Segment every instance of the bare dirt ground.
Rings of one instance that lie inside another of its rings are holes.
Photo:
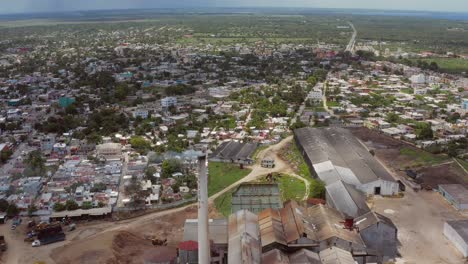
[[[390,218],[398,228],[399,252],[401,256],[397,263],[414,264],[464,264],[468,263],[452,244],[443,234],[443,226],[446,221],[463,219],[467,218],[447,203],[439,193],[432,191],[424,191],[414,192],[411,188],[407,188],[403,198],[386,198],[377,196],[372,199],[370,205],[373,210]],[[406,144],[366,129],[359,129],[352,132],[365,143],[367,147],[375,151],[377,160],[397,179],[405,176],[401,169],[401,162],[412,162],[400,154],[400,148],[409,146]],[[463,178],[468,177],[453,163],[444,164],[418,169],[428,178],[423,180],[431,185],[446,182],[454,183],[459,177]]]
[[[443,226],[445,221],[463,219],[465,218],[460,214],[442,198],[440,194],[430,191],[421,191],[417,193],[409,189],[403,198],[389,198],[375,197],[373,200],[374,204],[372,209],[390,218],[398,228],[398,239],[400,243],[399,251],[402,257],[401,263],[412,264],[458,264],[466,263],[463,257],[443,234]]]
[[[422,176],[418,179],[427,186],[435,189],[440,184],[445,184],[456,183],[464,185],[468,188],[468,176],[458,164],[447,158],[446,160],[435,164],[428,162],[426,166],[420,166],[412,167],[415,162],[415,158],[413,157],[401,154],[401,149],[404,148],[411,150],[422,155],[428,155],[437,159],[445,159],[438,155],[433,155],[423,151],[411,145],[365,128],[360,128],[356,129],[351,129],[352,133],[364,143],[368,148],[373,150],[378,158],[388,166],[392,168],[399,177],[407,177],[404,171],[405,167],[409,167]]]
[[[185,219],[190,218],[196,218],[196,208],[193,204],[182,207],[154,213],[116,222],[105,222],[93,223],[83,226],[79,225],[77,230],[67,234],[66,241],[43,246],[36,248],[31,247],[30,243],[23,242],[26,232],[17,230],[11,232],[10,225],[0,225],[0,233],[5,234],[9,249],[3,254],[1,263],[10,264],[30,264],[40,260],[47,263],[72,264],[84,263],[91,264],[105,263],[109,264],[122,263],[142,263],[148,251],[160,251],[162,255],[174,249],[182,239]],[[259,160],[267,155],[273,154],[276,161],[276,167],[272,169],[262,168],[258,163],[252,166],[252,172],[244,178],[209,198],[211,204],[215,198],[241,183],[255,180],[272,172],[290,172],[289,166],[275,154],[287,143],[291,141],[293,137],[289,137],[276,145],[272,145],[258,154]],[[148,246],[152,237],[168,240],[168,247],[158,247]],[[210,206],[210,218],[223,217]],[[122,238],[131,239],[132,243],[123,243]],[[135,262],[129,260],[124,256],[132,256]]]

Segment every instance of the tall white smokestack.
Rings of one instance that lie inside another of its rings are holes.
[[[208,204],[208,160],[206,155],[199,158],[198,185],[198,264],[210,264],[210,250],[209,233]]]

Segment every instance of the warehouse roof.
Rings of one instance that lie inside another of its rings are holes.
[[[360,229],[358,230],[363,230],[369,227],[378,223],[383,223],[395,229],[397,229],[392,220],[378,213],[370,211],[370,212],[358,217],[353,221],[355,221],[355,225]]]
[[[336,210],[323,205],[317,205],[307,209],[300,207],[294,202],[287,202],[282,209],[275,210],[271,209],[264,210],[258,216],[260,229],[262,248],[276,243],[284,245],[308,243],[309,244],[315,244],[334,237],[338,237],[344,240],[355,244],[364,245],[364,243],[357,232],[350,231],[343,228],[342,223],[344,220],[340,213]],[[306,237],[309,241],[304,240]]]
[[[468,220],[459,220],[457,221],[447,221],[446,224],[452,227],[465,242],[468,241]]]
[[[260,241],[260,236],[258,224],[258,219],[256,215],[246,210],[242,210],[230,215],[229,220],[229,225],[228,230],[229,234],[228,251],[228,263],[241,263],[260,264],[262,252]]]
[[[243,209],[249,210],[249,211],[254,213],[258,213],[268,208],[278,209],[282,207],[282,203],[279,189],[278,184],[250,183],[244,183],[237,188],[232,195],[232,211],[236,212]]]
[[[257,143],[242,143],[234,141],[225,141],[211,154],[211,158],[215,158],[231,160],[246,159],[250,159],[257,147]]]
[[[84,215],[97,216],[101,216],[112,213],[112,208],[110,207],[103,207],[101,208],[95,208],[84,210],[85,209],[80,209],[72,211],[53,212],[50,217],[53,218],[72,217],[76,217]]]
[[[303,149],[319,177],[327,184],[342,180],[350,184],[357,185],[372,182],[381,179],[389,181],[394,181],[391,175],[387,172],[352,134],[349,130],[341,128],[302,128],[294,131],[296,139]]]
[[[327,249],[320,251],[320,257],[323,264],[355,264],[353,257],[350,252],[344,250],[336,247],[332,247]]]
[[[344,220],[340,213],[336,210],[332,208],[320,204],[307,209],[308,220],[314,227],[315,233],[316,231],[316,236],[319,241],[323,241],[333,237],[337,237],[343,240],[358,244],[364,245],[363,241],[358,233],[344,228],[342,223]]]
[[[211,241],[216,244],[228,244],[228,227],[226,219],[209,219],[209,237]],[[184,228],[183,241],[198,241],[198,219],[187,219],[185,223]]]
[[[332,203],[334,208],[335,208],[339,211],[352,217],[356,217],[364,214],[370,211],[369,207],[367,206],[365,194],[356,189],[355,187],[340,180],[336,182],[326,186],[326,189],[328,196]]]
[[[442,184],[438,186],[441,188],[447,193],[459,204],[468,204],[468,191],[465,187],[460,184]]]
[[[322,264],[322,263],[318,254],[312,251],[305,249],[301,249],[289,255],[277,249],[274,249],[267,252],[263,253],[262,258],[262,263],[269,264],[306,264],[304,263],[311,264]]]

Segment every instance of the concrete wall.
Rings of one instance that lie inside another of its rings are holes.
[[[463,239],[451,226],[446,223],[444,225],[444,234],[447,238],[448,240],[452,242],[455,247],[462,253],[464,257],[468,257],[468,244]]]
[[[456,201],[453,196],[452,196],[447,192],[444,190],[442,186],[439,186],[439,190],[443,197],[458,210],[468,210],[468,204],[461,204]]]
[[[364,192],[368,195],[372,195],[375,194],[375,187],[380,187],[381,189],[381,195],[395,195],[399,193],[399,186],[398,182],[384,181],[386,180],[379,179],[379,180],[365,184],[360,186],[356,186],[356,188]]]
[[[365,229],[360,231],[361,236],[368,248],[376,250],[381,255],[376,259],[366,259],[369,261],[382,262],[384,263],[391,260],[395,258],[397,254],[397,230],[390,226],[381,222],[377,223]]]

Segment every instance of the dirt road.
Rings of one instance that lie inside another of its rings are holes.
[[[56,243],[36,248],[31,247],[30,243],[26,243],[22,240],[25,232],[17,230],[13,231],[9,230],[10,226],[7,224],[0,226],[0,233],[5,234],[9,246],[8,250],[3,256],[2,263],[13,264],[33,263],[36,261],[45,261],[47,264],[56,262],[50,257],[51,253],[67,246],[73,246],[74,250],[85,253],[90,246],[89,244],[99,243],[96,247],[101,248],[110,246],[113,235],[120,231],[136,229],[154,224],[159,218],[182,212],[196,206],[194,203],[183,207],[153,213],[136,218],[117,222],[103,222],[80,227],[75,231],[67,234],[67,241]],[[308,191],[310,188],[310,182],[295,174],[290,165],[283,161],[277,154],[287,144],[292,141],[293,137],[291,136],[276,144],[269,147],[259,152],[257,156],[257,163],[251,167],[252,171],[245,177],[237,182],[232,184],[209,198],[211,204],[217,196],[218,197],[241,183],[257,180],[261,177],[273,172],[288,174],[293,177],[303,180],[306,185],[307,192],[304,198],[307,198]],[[271,169],[261,167],[260,162],[267,154],[275,158],[275,168]],[[89,243],[87,241],[94,241]]]
[[[248,175],[242,179],[232,184],[209,198],[209,201],[212,202],[218,197],[222,195],[233,188],[242,183],[254,181],[270,173],[283,173],[299,179],[303,181],[306,185],[307,192],[310,188],[310,183],[302,177],[295,174],[291,166],[279,157],[278,152],[282,150],[285,146],[293,140],[293,136],[289,136],[277,144],[271,146],[259,152],[257,156],[257,162],[251,167],[252,171]],[[273,157],[275,160],[275,168],[265,168],[261,167],[260,162],[266,155]]]

